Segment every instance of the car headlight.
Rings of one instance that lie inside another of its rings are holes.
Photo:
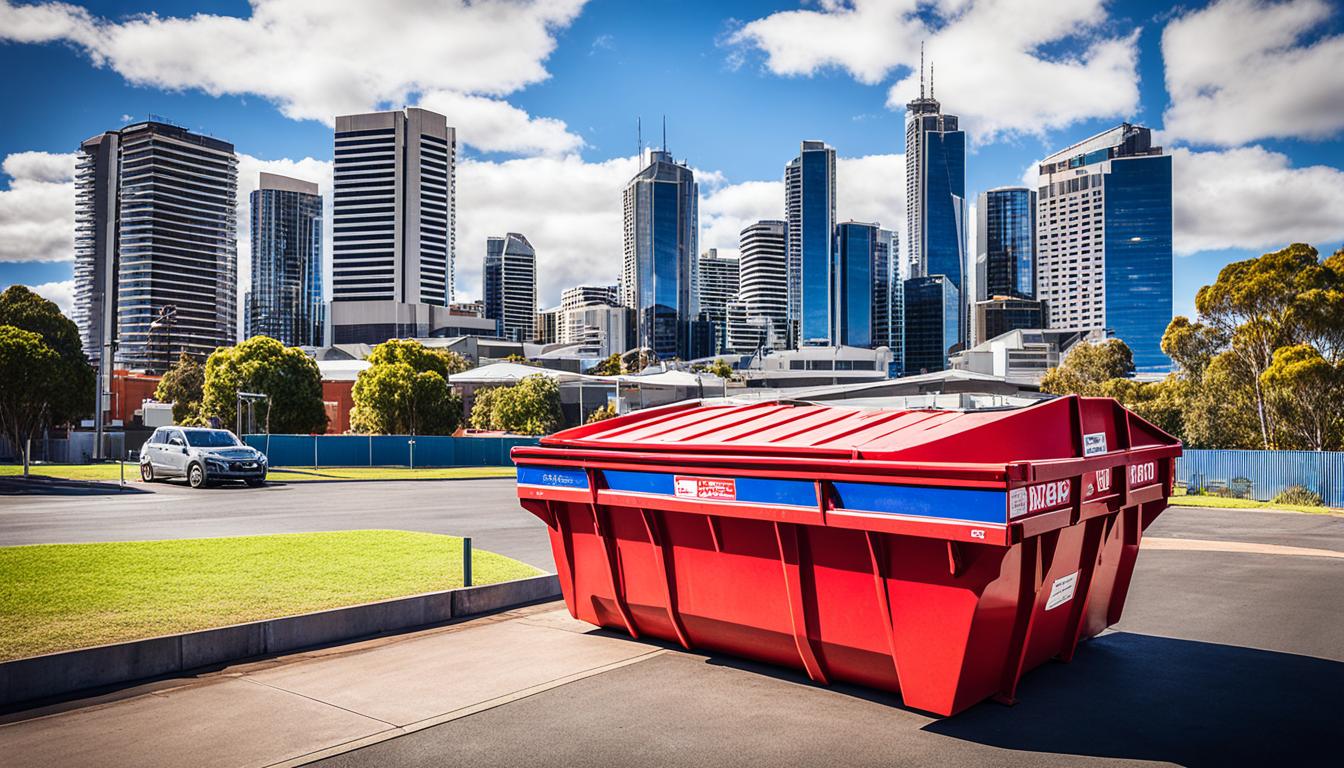
[[[206,459],[206,463],[209,468],[223,470],[227,468],[227,465],[224,461],[212,458]]]

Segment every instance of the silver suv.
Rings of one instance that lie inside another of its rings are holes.
[[[141,448],[139,465],[144,482],[173,477],[185,477],[193,488],[200,488],[212,483],[225,480],[241,480],[254,487],[264,484],[267,471],[267,459],[261,452],[240,442],[229,430],[186,427],[160,427]]]

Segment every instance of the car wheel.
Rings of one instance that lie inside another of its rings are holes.
[[[140,470],[142,481],[147,483],[154,482],[156,478],[155,478],[152,465],[148,463],[144,463],[140,465]]]
[[[249,478],[244,481],[250,487],[260,487],[265,485],[265,480],[262,478]]]
[[[190,487],[199,489],[205,487],[206,483],[205,471],[201,465],[193,463],[188,470],[188,479]]]

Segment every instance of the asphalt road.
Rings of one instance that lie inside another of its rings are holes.
[[[1344,553],[1344,516],[1173,507],[1148,530],[1123,619],[1113,630],[1083,645],[1071,664],[1050,663],[1026,675],[1013,708],[986,702],[954,718],[938,719],[903,707],[899,698],[851,686],[820,687],[793,671],[662,646],[666,653],[330,759],[327,766],[516,765],[931,765],[1326,765],[1338,731],[1338,701],[1344,674],[1344,559],[1273,546]],[[478,546],[551,568],[544,526],[517,506],[511,480],[301,484],[195,491],[179,486],[156,486],[146,493],[0,498],[0,544],[210,536],[377,527],[474,535]],[[1199,541],[1272,546],[1261,552],[1199,551]]]
[[[660,656],[327,760],[326,767],[463,765],[481,766],[532,764],[575,766],[651,764],[675,766],[866,765],[974,766],[983,765],[1327,765],[1339,733],[1338,700],[1344,681],[1344,561],[1339,558],[1150,548],[1141,552],[1125,615],[1115,629],[1083,645],[1071,664],[1049,663],[1024,678],[1015,707],[986,702],[954,718],[938,719],[903,708],[898,698],[855,687],[820,688],[798,673],[724,657],[670,650]],[[1153,537],[1232,540],[1340,551],[1344,548],[1344,517],[1170,509],[1149,532]]]
[[[259,489],[236,484],[196,490],[179,483],[131,484],[124,490],[73,487],[62,493],[0,496],[0,545],[170,539],[360,529],[392,529],[472,536],[474,547],[506,555],[552,572],[554,567],[544,523],[518,506],[513,478],[471,480],[273,483]]]

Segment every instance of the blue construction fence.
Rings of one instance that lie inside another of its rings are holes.
[[[1299,485],[1316,492],[1329,507],[1344,507],[1344,452],[1186,449],[1182,457],[1177,460],[1177,480],[1194,492],[1224,494],[1263,501],[1268,501],[1290,486]]]
[[[388,435],[372,436],[348,435],[279,435],[252,434],[243,436],[245,442],[266,454],[270,466],[404,466],[429,467],[462,466],[511,466],[510,450],[515,446],[538,445],[538,438],[518,436],[492,436],[470,437]]]

